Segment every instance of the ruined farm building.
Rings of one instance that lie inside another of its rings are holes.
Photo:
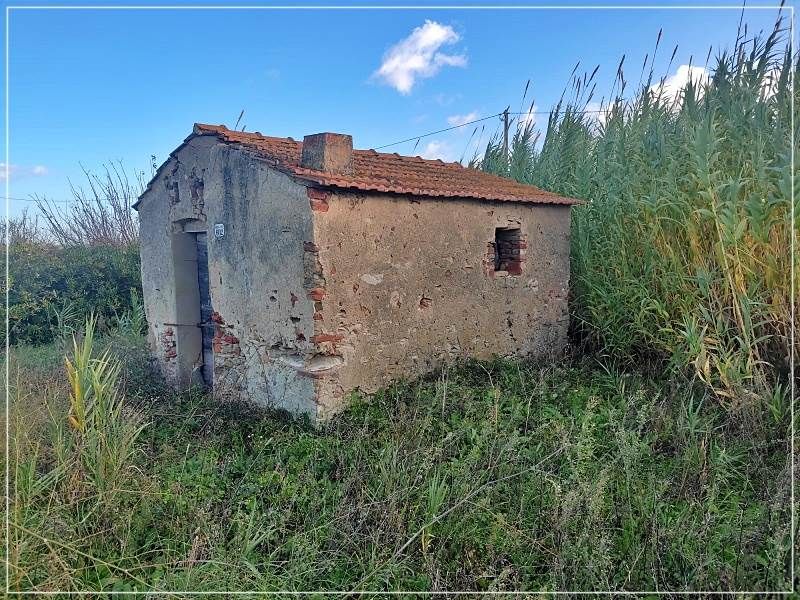
[[[397,378],[410,378],[456,358],[516,355],[541,356],[557,352],[566,343],[570,212],[574,200],[459,165],[353,148],[351,136],[331,133],[306,136],[302,142],[199,124],[160,168],[135,206],[140,214],[143,291],[152,351],[167,381],[176,386],[206,384],[220,397],[242,399],[322,420],[341,409],[352,389],[371,392]]]

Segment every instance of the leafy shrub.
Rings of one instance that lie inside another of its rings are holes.
[[[119,313],[116,313],[112,322],[112,327],[118,334],[136,337],[142,335],[146,332],[146,317],[143,303],[139,293],[134,289],[130,289],[130,308]]]
[[[38,215],[30,213],[25,208],[18,217],[11,217],[0,223],[0,231],[2,231],[2,237],[12,246],[28,244],[41,244],[46,242],[47,235],[45,230],[41,225],[39,221]]]
[[[88,247],[83,246],[63,247],[47,244],[24,243],[12,246],[9,259],[9,327],[11,343],[46,343],[80,324],[90,312],[98,315],[98,326],[102,329],[123,313],[134,309],[132,289],[137,299],[141,285],[138,247],[133,246],[121,247],[104,246]]]

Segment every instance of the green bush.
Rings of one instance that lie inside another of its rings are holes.
[[[9,334],[11,343],[41,344],[53,340],[59,330],[63,331],[83,322],[88,314],[94,312],[98,317],[100,330],[104,329],[123,313],[135,309],[133,297],[141,297],[141,279],[138,247],[85,246],[63,247],[47,244],[20,243],[12,246],[9,257]]]

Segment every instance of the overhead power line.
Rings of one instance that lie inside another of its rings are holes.
[[[513,112],[505,110],[501,112],[446,128],[422,134],[373,148],[377,150],[413,141],[418,141],[423,138],[457,129],[497,117],[502,117],[505,119],[504,124],[506,135],[509,125],[507,118],[510,115],[519,116],[523,115],[527,116],[532,115],[550,115],[555,111],[529,111]],[[39,200],[32,198],[25,198],[0,196],[0,199],[23,202],[30,202],[40,204],[54,203],[63,204],[70,204],[73,200]],[[572,112],[586,114],[607,112],[607,108],[606,109],[592,110],[570,111]]]
[[[47,199],[46,201],[42,201],[32,198],[24,198],[14,197],[0,196],[0,199],[5,200],[17,201],[39,203],[46,204],[51,202],[55,203],[59,203],[68,204],[74,201],[68,200],[53,200]]]
[[[516,112],[504,111],[491,115],[446,128],[422,134],[387,144],[375,147],[374,149],[377,150],[401,144],[412,141],[417,141],[423,138],[453,130],[490,119],[497,117],[503,117],[506,115],[513,115],[517,116],[522,115],[551,115],[554,111],[528,111]],[[600,113],[609,112],[605,109],[592,110],[570,111],[570,112],[583,114]]]
[[[492,115],[443,129],[408,138],[407,139],[376,147],[375,150],[376,150],[392,146],[407,142],[416,140],[436,134],[445,132],[476,123],[500,116],[503,113],[499,113]]]

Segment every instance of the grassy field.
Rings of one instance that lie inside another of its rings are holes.
[[[105,348],[124,361],[118,385],[124,391],[123,412],[107,421],[75,428],[61,345],[16,348],[11,356],[12,441],[11,590],[435,590],[787,589],[789,536],[787,400],[768,413],[724,410],[701,385],[622,373],[598,357],[574,358],[554,367],[514,361],[462,364],[415,383],[400,384],[354,406],[319,432],[277,414],[255,414],[245,407],[217,404],[201,393],[168,394],[148,369],[142,340],[134,336],[111,336],[95,341],[94,357]],[[115,423],[136,435],[127,460],[113,468],[98,468],[97,448],[113,457],[124,434],[93,441],[92,427],[104,432]]]

